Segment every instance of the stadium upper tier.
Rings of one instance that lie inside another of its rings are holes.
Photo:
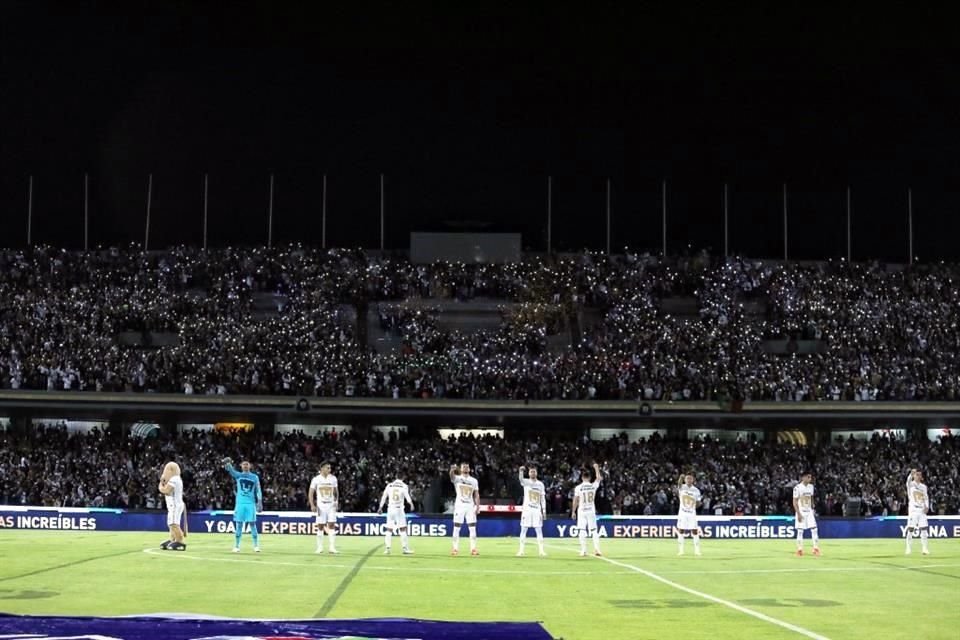
[[[719,261],[703,255],[665,260],[645,255],[534,257],[510,265],[414,264],[403,258],[371,256],[359,251],[292,248],[200,250],[184,248],[146,254],[131,249],[80,254],[48,248],[0,252],[0,388],[349,396],[524,399],[773,400],[956,400],[960,389],[960,266],[953,263],[897,269],[878,264],[785,264],[737,258]]]

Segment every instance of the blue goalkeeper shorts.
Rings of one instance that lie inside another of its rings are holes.
[[[244,503],[235,505],[233,521],[238,522],[256,522],[256,508],[254,504],[250,503]]]

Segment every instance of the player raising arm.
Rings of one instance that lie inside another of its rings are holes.
[[[338,552],[335,545],[337,510],[339,495],[337,478],[331,474],[331,464],[324,461],[321,465],[319,474],[312,479],[308,491],[308,500],[311,512],[315,513],[315,521],[317,528],[317,542],[316,553],[323,553],[323,535],[325,531],[329,538],[329,552],[335,556]]]
[[[462,525],[466,521],[469,532],[471,555],[475,556],[479,555],[477,548],[477,536],[476,529],[477,515],[480,509],[479,494],[479,487],[477,479],[471,476],[469,464],[464,462],[459,465],[451,465],[449,473],[450,480],[454,484],[456,496],[454,510],[452,548],[451,555],[455,556],[459,554],[459,542]]]
[[[688,532],[693,539],[695,556],[701,555],[699,530],[696,512],[697,505],[701,502],[701,494],[698,488],[693,484],[695,478],[690,474],[680,475],[678,482],[679,507],[677,525],[678,547],[679,545],[678,555],[684,555],[684,537]]]
[[[793,507],[795,511],[795,525],[797,533],[797,556],[803,556],[803,533],[806,529],[810,531],[813,544],[813,553],[816,557],[820,555],[817,523],[813,507],[814,486],[811,473],[802,473],[801,480],[793,489]]]
[[[238,553],[240,549],[240,542],[244,526],[249,525],[255,552],[260,552],[257,524],[257,512],[262,510],[262,494],[260,480],[256,473],[251,472],[251,463],[247,461],[241,461],[239,473],[233,466],[232,461],[229,457],[223,460],[224,467],[236,482],[236,494],[234,511],[235,539],[234,553]]]
[[[382,493],[378,509],[379,514],[387,503],[385,542],[385,555],[389,555],[391,551],[394,528],[400,533],[403,554],[409,555],[414,552],[409,548],[405,513],[404,508],[406,502],[412,511],[414,507],[408,487],[399,477],[388,484]]]
[[[601,480],[600,466],[594,462],[592,470],[584,469],[582,475],[583,480],[575,489],[571,516],[576,519],[577,524],[581,558],[586,556],[586,539],[588,530],[592,538],[595,556],[601,556],[599,540],[599,531],[597,527],[595,502],[596,496]]]
[[[928,542],[928,521],[927,516],[930,504],[927,486],[923,483],[923,473],[916,469],[912,469],[907,476],[906,489],[909,506],[907,527],[905,536],[906,542],[905,554],[911,554],[911,540],[918,530],[920,535],[923,555],[929,555]]]
[[[525,556],[525,545],[527,530],[531,527],[535,529],[540,557],[546,556],[542,530],[545,517],[545,487],[542,481],[538,480],[538,473],[536,467],[530,467],[528,471],[523,465],[519,469],[518,479],[524,490],[524,495],[521,513],[521,526],[519,542],[520,546],[516,556]],[[529,474],[529,478],[524,477],[526,472]]]

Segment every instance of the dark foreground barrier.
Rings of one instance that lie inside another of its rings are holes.
[[[117,509],[53,508],[0,506],[0,529],[24,529],[90,531],[166,531],[166,512],[130,512]],[[794,519],[789,516],[699,516],[699,523],[704,537],[714,539],[771,539],[795,537]],[[820,518],[820,536],[830,538],[903,538],[907,519],[901,515],[855,519]],[[675,536],[675,519],[653,516],[599,516],[601,536],[611,538],[664,538]],[[315,532],[313,517],[309,512],[265,512],[258,515],[258,528],[263,534],[310,535]],[[343,513],[337,523],[339,535],[382,535],[385,531],[385,517],[373,514]],[[234,531],[231,511],[200,511],[188,513],[189,533],[230,533]],[[408,514],[409,533],[416,537],[444,537],[452,534],[452,517]],[[480,516],[477,534],[488,538],[519,535],[519,516],[512,518]],[[960,516],[930,516],[930,536],[934,538],[960,538]],[[545,520],[544,535],[548,537],[575,537],[578,533],[575,521],[563,518]]]
[[[481,637],[496,640],[551,640],[551,636],[537,623],[495,622],[465,623],[402,619],[380,619],[273,621],[152,617],[120,617],[116,618],[74,617],[16,616],[0,614],[0,637],[87,638],[126,640],[201,640],[263,638],[296,638],[300,640],[347,638],[354,640],[384,640],[415,639],[476,640]]]

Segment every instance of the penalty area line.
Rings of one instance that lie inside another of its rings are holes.
[[[693,589],[672,581],[657,574],[633,565],[614,560],[602,555],[598,559],[622,568],[628,569],[673,588],[706,600],[713,602],[758,619],[789,630],[814,640],[830,640],[826,637],[804,628],[718,597]]]

